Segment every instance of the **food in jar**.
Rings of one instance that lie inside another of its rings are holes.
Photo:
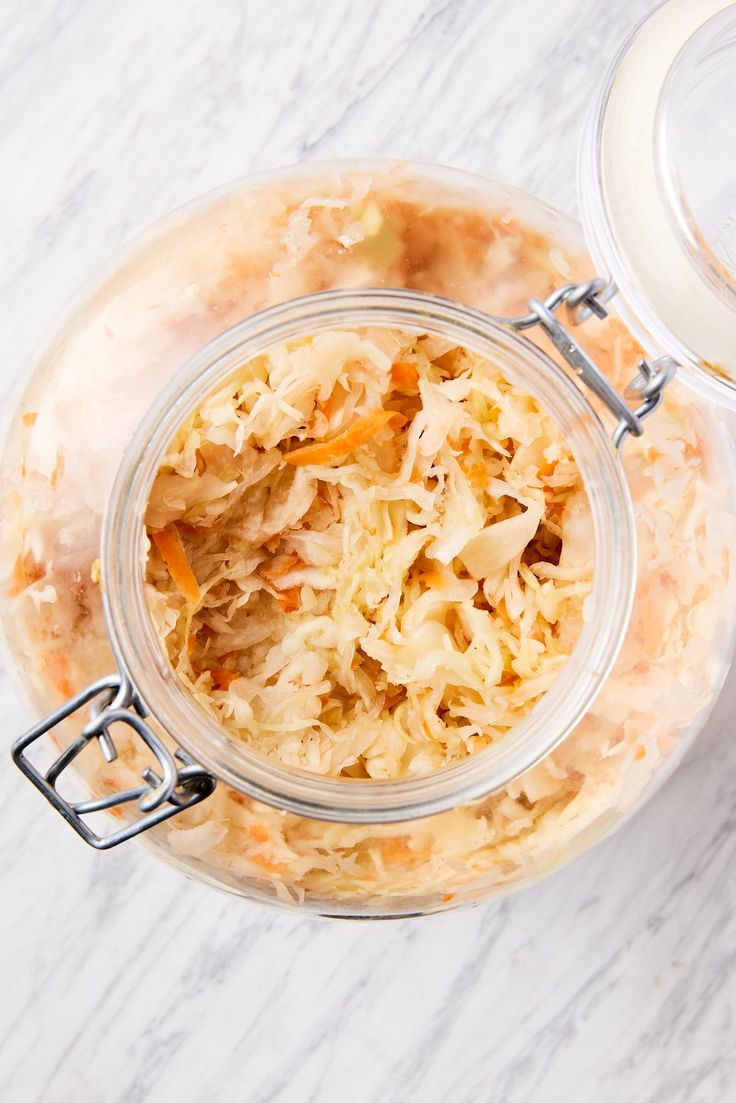
[[[186,688],[232,735],[287,765],[334,776],[391,779],[439,770],[497,741],[538,702],[562,670],[582,626],[584,601],[592,586],[593,521],[576,461],[550,416],[484,357],[439,337],[373,328],[323,332],[278,346],[246,363],[228,383],[207,398],[176,434],[153,484],[146,517],[151,539],[147,576],[147,599],[169,659]]]
[[[570,224],[506,189],[398,165],[329,171],[314,169],[230,192],[169,220],[151,240],[137,247],[76,314],[52,345],[26,391],[4,454],[1,553],[4,631],[39,714],[113,668],[100,594],[99,528],[121,456],[144,410],[185,359],[226,327],[261,308],[313,291],[337,286],[398,286],[446,296],[497,314],[519,314],[530,296],[543,298],[558,284],[591,276]],[[309,820],[253,801],[221,782],[211,798],[146,837],[157,852],[234,889],[302,901],[323,909],[430,907],[485,895],[559,865],[620,821],[654,779],[663,777],[714,698],[727,664],[733,612],[733,462],[717,418],[674,384],[640,440],[627,441],[624,459],[637,518],[639,582],[633,616],[617,665],[584,721],[546,760],[489,797],[427,819],[390,825],[340,824]],[[616,387],[623,389],[641,352],[616,318],[586,323],[578,338]],[[143,758],[121,738],[121,760],[109,765],[90,753],[78,761],[96,792],[136,782]]]

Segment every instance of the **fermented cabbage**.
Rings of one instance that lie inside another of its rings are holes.
[[[182,683],[232,733],[283,763],[323,774],[387,779],[430,772],[499,740],[539,700],[561,671],[580,630],[593,567],[592,521],[575,458],[548,415],[483,357],[436,337],[375,329],[320,333],[276,348],[244,365],[227,387],[208,397],[176,436],[154,483],[146,519],[151,533],[147,593],[156,626]]]

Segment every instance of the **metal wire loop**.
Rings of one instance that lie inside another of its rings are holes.
[[[89,845],[97,849],[108,849],[141,833],[201,801],[211,794],[217,784],[215,778],[185,755],[180,749],[173,753],[145,721],[146,710],[125,675],[117,674],[101,679],[87,687],[34,727],[14,743],[12,753],[13,761]],[[111,729],[116,725],[123,725],[132,730],[152,755],[158,767],[147,766],[141,771],[142,784],[131,789],[113,792],[91,800],[71,801],[59,794],[57,784],[62,774],[85,749],[96,740],[106,761],[112,763],[118,756]],[[88,705],[90,714],[79,735],[52,763],[44,773],[29,760],[26,753],[29,747]],[[98,835],[83,818],[91,813],[123,807],[135,801],[142,815],[110,834]]]

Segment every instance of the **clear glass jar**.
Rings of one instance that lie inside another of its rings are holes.
[[[322,914],[374,917],[425,913],[487,898],[528,883],[581,853],[624,820],[673,769],[707,717],[730,662],[734,616],[731,581],[736,470],[723,414],[674,383],[642,438],[628,441],[621,460],[610,443],[611,419],[554,360],[565,361],[489,317],[523,315],[531,298],[544,299],[560,283],[585,281],[593,275],[575,224],[527,195],[448,169],[387,162],[346,162],[305,166],[244,180],[177,213],[151,229],[99,283],[43,356],[18,406],[3,457],[2,623],[20,680],[39,716],[121,665],[151,714],[150,726],[218,777],[215,792],[141,836],[159,857],[210,883],[247,896],[306,907]],[[568,438],[583,475],[594,518],[595,576],[585,627],[562,675],[530,715],[497,744],[436,775],[389,782],[356,782],[299,773],[258,757],[207,718],[184,692],[162,654],[143,600],[141,545],[143,508],[164,448],[188,412],[244,358],[289,336],[366,322],[444,335],[485,354],[538,399]],[[115,727],[118,760],[106,762],[95,739],[74,761],[73,772],[91,800],[140,784],[142,770],[152,762],[134,729]],[[617,318],[585,322],[575,336],[619,391],[632,379],[641,352]],[[59,751],[77,739],[81,723],[74,715],[52,731]],[[710,381],[714,373],[696,363],[691,369]]]

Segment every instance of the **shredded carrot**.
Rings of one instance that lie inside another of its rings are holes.
[[[455,895],[454,893],[445,893],[447,894],[443,894],[442,898],[443,902],[448,902],[454,899]]]
[[[296,586],[291,588],[280,591],[276,599],[283,611],[288,613],[297,610],[300,606],[301,592],[302,586]]]
[[[281,863],[274,862],[262,855],[258,854],[248,854],[250,861],[259,866],[268,872],[280,875],[286,873],[287,867]]]
[[[278,556],[260,568],[260,574],[278,589],[278,581],[287,575],[294,569],[299,566],[304,566],[303,562],[298,555],[294,554]]]
[[[637,760],[643,759],[646,755],[646,748],[640,745],[636,750],[633,757]]]
[[[415,393],[418,388],[418,371],[414,363],[398,361],[391,366],[391,375],[394,386],[398,389],[405,392]]]
[[[56,462],[49,479],[50,485],[52,490],[56,489],[63,474],[65,465],[64,457],[61,453],[57,453],[57,457]]]
[[[467,468],[466,472],[469,482],[478,489],[483,489],[487,485],[488,479],[488,470],[485,464],[477,462],[472,464]]]
[[[18,556],[14,564],[10,584],[7,590],[8,596],[13,597],[17,596],[31,584],[45,577],[45,569],[42,565],[37,563],[29,556]]]
[[[404,842],[402,838],[395,838],[387,841],[384,846],[383,851],[383,855],[384,859],[391,863],[403,864],[420,860],[427,856],[412,849]]]
[[[260,824],[252,824],[249,829],[249,834],[251,838],[258,842],[264,843],[270,840],[269,832]]]
[[[44,652],[42,659],[43,671],[60,696],[67,698],[72,696],[73,689],[69,680],[69,660],[63,653],[52,651]]]
[[[332,396],[330,395],[325,401],[316,401],[316,407],[319,412],[323,414],[326,418],[330,417],[332,410]]]
[[[221,690],[227,690],[235,679],[239,678],[239,673],[221,668],[216,668],[210,671],[214,688]]]
[[[334,437],[326,441],[310,443],[285,454],[284,459],[286,463],[296,466],[333,463],[351,454],[356,448],[372,439],[384,426],[391,423],[394,427],[403,416],[397,412],[383,409],[377,409],[355,419],[350,426]]]
[[[22,422],[24,426],[28,427],[32,427],[35,423],[37,419],[38,415],[36,412],[27,412],[22,415]]]
[[[194,605],[198,604],[201,598],[201,592],[197,580],[187,559],[182,545],[177,535],[169,530],[161,530],[150,533],[152,541],[161,555],[174,582],[182,595],[189,603]]]
[[[190,656],[192,655],[196,647],[197,641],[196,635],[194,632],[190,632],[187,639],[187,655]]]

